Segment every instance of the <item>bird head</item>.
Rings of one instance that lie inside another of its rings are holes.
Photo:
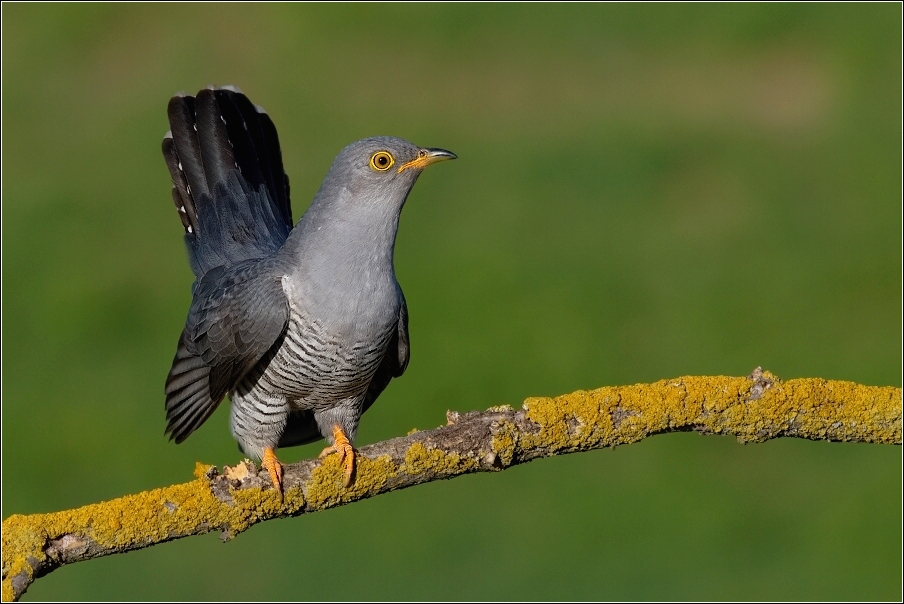
[[[340,187],[359,200],[369,199],[375,202],[401,207],[419,175],[427,166],[441,161],[458,158],[455,154],[442,149],[419,147],[403,139],[392,137],[374,137],[357,141],[344,148],[336,157],[324,184],[331,188]]]
[[[298,245],[301,253],[315,255],[333,261],[340,256],[359,258],[374,257],[375,249],[391,256],[394,245],[400,214],[408,195],[421,172],[428,166],[443,160],[455,159],[456,155],[446,150],[419,147],[403,139],[391,137],[374,137],[357,141],[347,146],[338,154],[311,205],[290,235],[289,246]]]

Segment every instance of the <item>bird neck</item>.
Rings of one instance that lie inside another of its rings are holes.
[[[395,282],[394,265],[394,249],[401,208],[369,199],[322,200],[318,196],[292,231],[283,249],[304,278],[320,282],[327,282],[346,289],[358,282],[361,286],[384,280]]]

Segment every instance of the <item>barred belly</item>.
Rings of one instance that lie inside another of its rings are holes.
[[[343,345],[341,334],[329,333],[315,321],[306,320],[297,313],[291,312],[289,325],[285,334],[270,351],[242,380],[232,395],[231,421],[233,434],[245,453],[260,458],[264,448],[276,446],[291,410],[312,410],[315,414],[342,405],[361,406],[368,387],[383,358],[395,327],[390,325],[380,336],[369,341]]]

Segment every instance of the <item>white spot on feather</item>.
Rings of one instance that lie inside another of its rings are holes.
[[[191,226],[190,225],[187,227],[187,231],[189,234],[193,233],[193,230]]]

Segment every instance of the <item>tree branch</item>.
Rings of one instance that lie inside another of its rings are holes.
[[[632,443],[656,433],[691,430],[707,433],[735,435],[740,442],[759,442],[778,437],[898,444],[902,442],[902,388],[868,386],[816,378],[782,381],[758,368],[749,377],[685,377],[653,383],[580,391],[553,398],[528,398],[519,411],[506,406],[462,414],[448,411],[446,426],[366,446],[358,451],[356,476],[352,488],[342,488],[343,472],[334,456],[287,465],[284,474],[285,498],[280,501],[267,476],[248,461],[218,473],[216,467],[196,464],[194,481],[57,513],[10,516],[2,524],[2,600],[17,600],[34,580],[65,564],[140,548],[175,539],[219,530],[226,541],[260,521],[310,513],[414,485],[473,472],[502,470],[537,458]]]

